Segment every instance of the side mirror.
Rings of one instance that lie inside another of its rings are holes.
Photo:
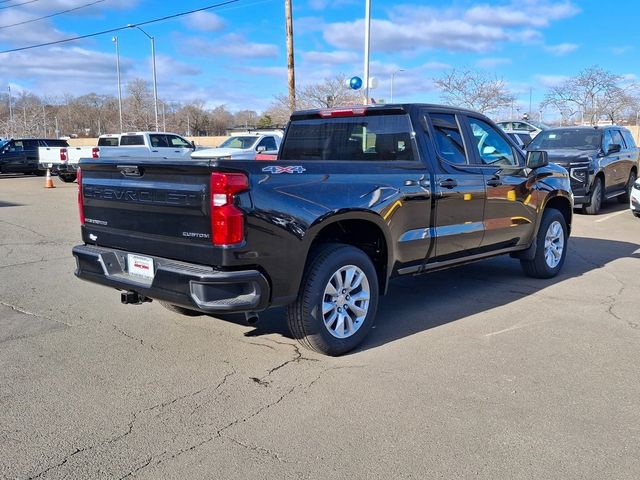
[[[260,153],[265,152],[267,150],[266,146],[258,146],[256,149],[257,152]]]
[[[527,168],[534,169],[546,166],[549,164],[548,155],[547,151],[528,151],[526,158],[526,164]]]
[[[197,146],[196,148],[196,144],[195,141],[191,141],[190,144],[192,149],[195,150],[196,150]]]
[[[621,145],[619,144],[610,144],[608,151],[607,150],[607,155],[610,154],[617,153],[621,151]]]

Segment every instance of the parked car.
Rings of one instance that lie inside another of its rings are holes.
[[[292,335],[306,346],[335,356],[355,348],[363,339],[374,322],[379,295],[386,293],[390,278],[432,271],[506,253],[520,260],[525,274],[542,279],[557,275],[565,260],[573,206],[567,170],[547,162],[547,152],[529,152],[526,157],[497,126],[480,113],[443,106],[407,104],[294,112],[275,163],[252,160],[152,161],[89,158],[80,160],[79,203],[83,244],[73,248],[79,278],[120,290],[122,303],[137,304],[156,299],[173,312],[244,312],[248,320],[257,319],[257,312],[273,306],[288,305],[287,316]]]
[[[198,159],[242,160],[255,159],[256,154],[260,154],[273,155],[277,154],[283,135],[279,132],[271,132],[267,133],[257,132],[252,133],[233,135],[223,142],[219,147],[211,149],[203,149],[193,153],[191,158]]]
[[[640,179],[637,179],[634,183],[630,195],[630,207],[632,212],[636,217],[640,217]]]
[[[576,206],[581,206],[584,213],[597,214],[605,201],[614,198],[623,203],[629,202],[631,189],[637,177],[639,152],[632,135],[627,129],[617,126],[594,127],[584,126],[582,127],[567,127],[550,129],[539,134],[528,146],[528,151],[543,150],[548,151],[550,161],[566,168],[570,173],[572,189]]]
[[[532,139],[536,137],[540,132],[546,130],[550,128],[549,126],[543,123],[529,120],[514,120],[510,121],[499,122],[496,124],[508,132],[526,132]]]
[[[30,173],[38,175],[43,175],[45,171],[39,169],[39,148],[63,148],[69,146],[65,140],[57,139],[33,138],[26,139],[12,139],[4,143],[0,148],[0,173]]]
[[[97,147],[68,147],[56,149],[52,148],[40,148],[40,167],[44,169],[49,168],[59,175],[60,179],[65,182],[72,182],[76,180],[76,170],[80,158],[99,158],[105,155],[114,158],[175,159],[188,159],[196,148],[194,143],[176,134],[160,132],[134,132],[122,134],[108,134],[99,136]]]

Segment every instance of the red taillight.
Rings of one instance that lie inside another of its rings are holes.
[[[99,148],[97,147],[93,147],[92,150],[92,158],[95,159],[99,158]]]
[[[215,245],[230,245],[240,243],[244,240],[244,214],[233,203],[235,195],[249,188],[248,178],[244,174],[236,173],[225,173],[215,172],[211,174],[210,182],[211,196],[211,213],[212,243]]]
[[[68,160],[67,155],[67,151],[65,148],[61,148],[59,152],[60,157],[60,161],[64,162]]]
[[[81,225],[85,225],[84,204],[83,200],[82,177],[81,168],[77,168],[77,173],[78,195],[77,200],[79,212],[79,217]]]
[[[319,115],[324,118],[345,117],[358,116],[365,115],[367,108],[365,107],[351,107],[347,108],[329,109],[319,111]]]

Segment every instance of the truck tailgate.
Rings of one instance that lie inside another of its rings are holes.
[[[97,160],[82,159],[80,163],[82,174],[82,193],[85,221],[83,236],[85,243],[211,265],[214,248],[211,241],[210,198],[210,165],[208,161],[150,161],[101,158]]]

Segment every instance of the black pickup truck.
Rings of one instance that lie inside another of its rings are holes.
[[[291,334],[309,347],[332,356],[345,353],[360,343],[374,322],[379,295],[386,292],[391,277],[424,273],[505,253],[519,259],[526,274],[544,279],[556,275],[564,263],[572,219],[573,199],[566,169],[549,163],[545,152],[530,152],[526,155],[488,118],[470,111],[433,105],[411,104],[294,112],[276,161],[226,160],[157,161],[125,159],[82,159],[80,165],[78,198],[84,244],[73,248],[79,278],[121,290],[121,302],[138,304],[155,298],[172,311],[209,313],[244,312],[249,320],[257,319],[257,312],[269,307],[286,305]]]

